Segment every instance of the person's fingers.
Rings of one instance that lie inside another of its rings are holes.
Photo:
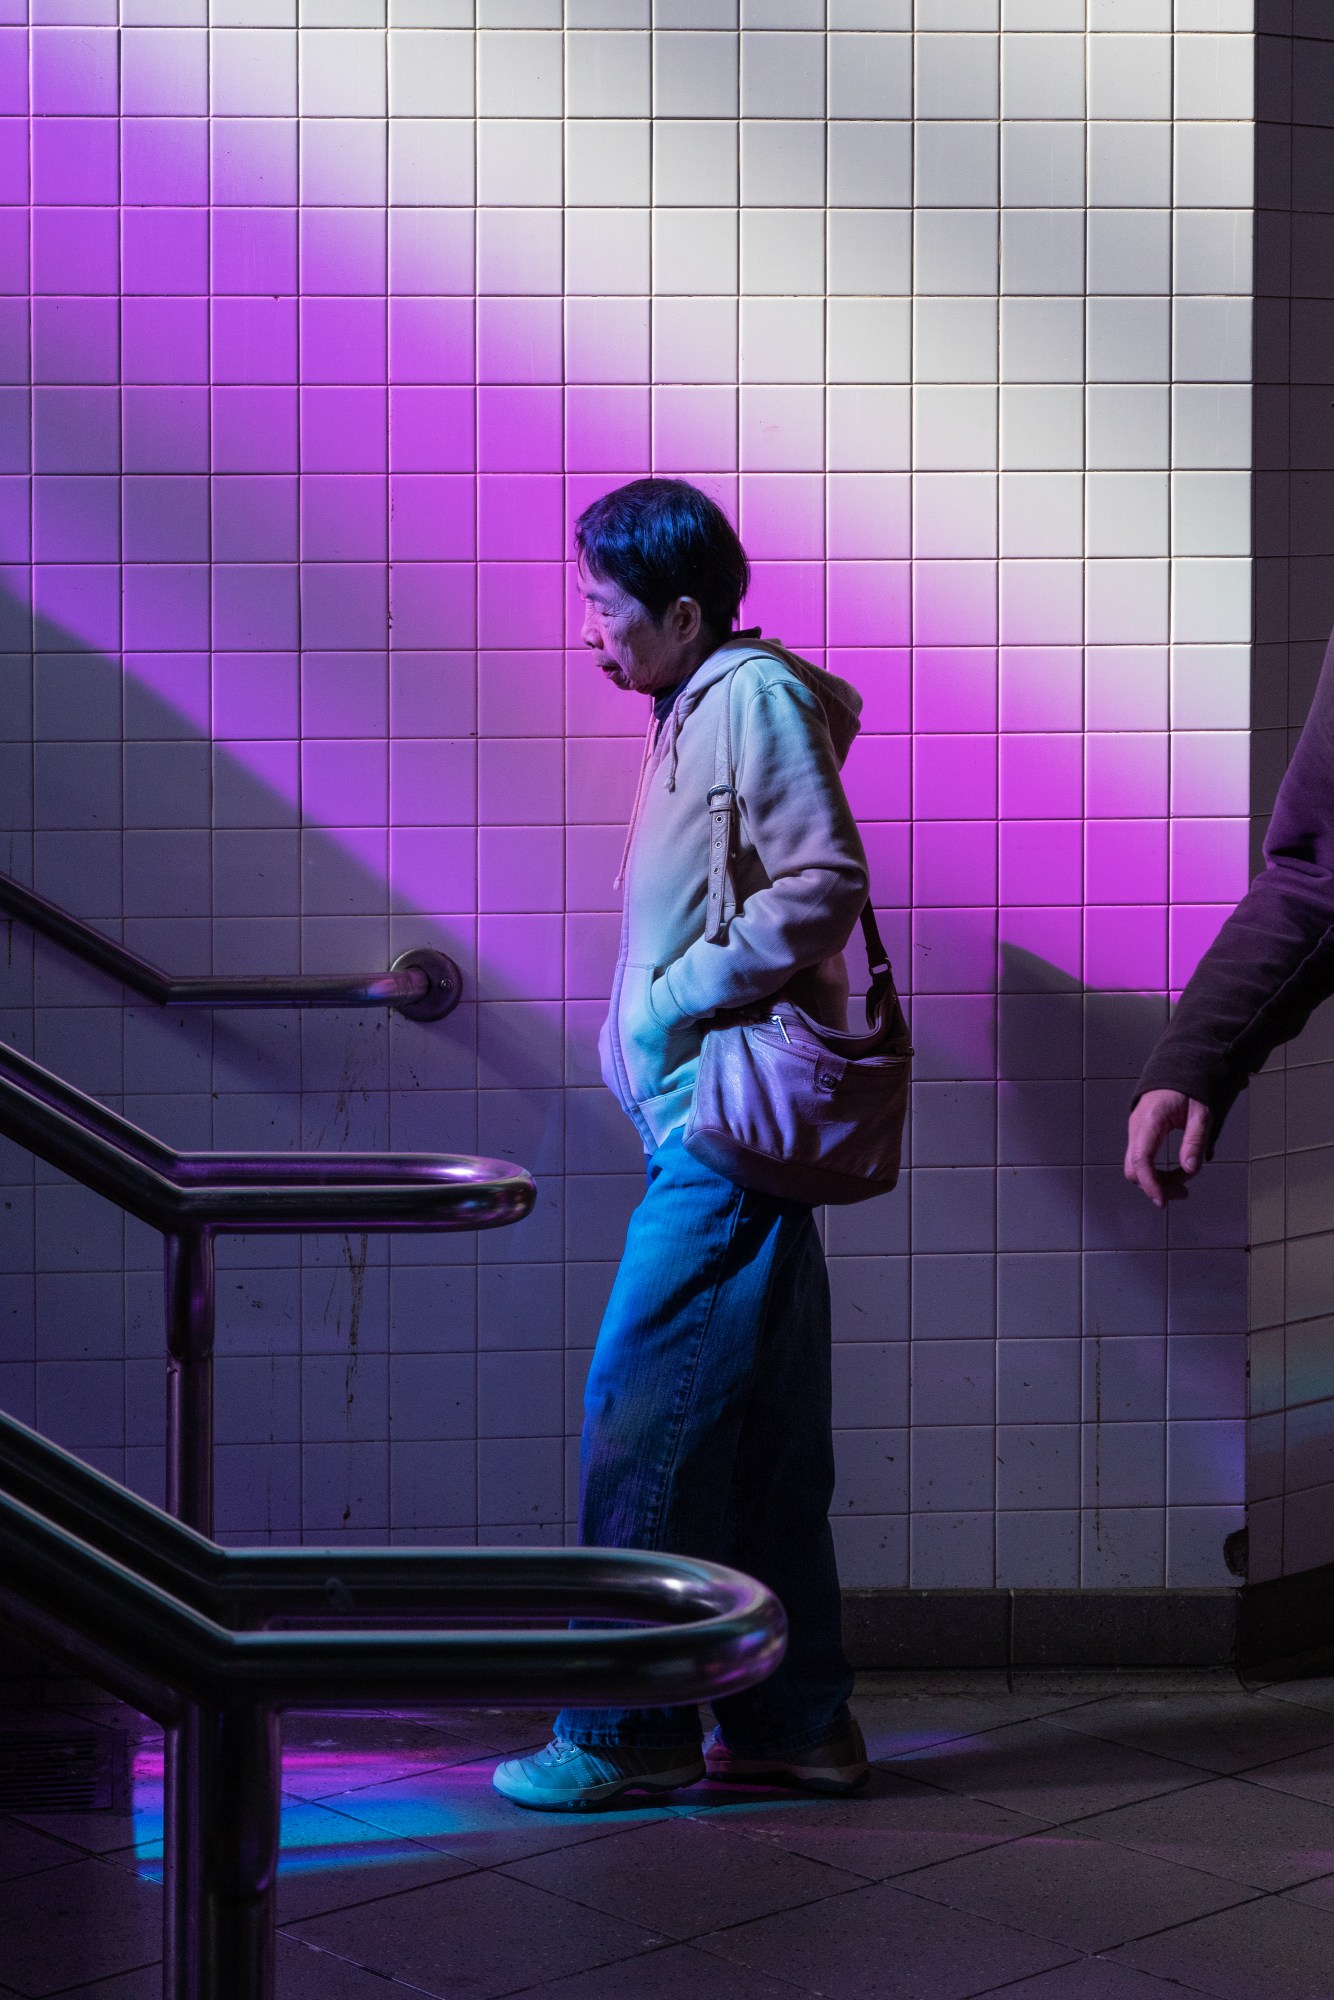
[[[1189,1106],[1180,1153],[1180,1169],[1185,1176],[1192,1177],[1199,1172],[1205,1161],[1211,1118],[1209,1107],[1198,1100],[1189,1099]]]
[[[1137,1185],[1154,1206],[1162,1207],[1167,1199],[1179,1199],[1185,1192],[1184,1186],[1170,1178],[1169,1172],[1155,1167],[1155,1159],[1168,1133],[1186,1123],[1188,1101],[1180,1092],[1154,1091],[1145,1094],[1131,1113],[1128,1129],[1128,1142],[1123,1171],[1127,1180]]]
[[[1162,1207],[1166,1198],[1163,1179],[1150,1156],[1139,1156],[1127,1174],[1127,1178],[1136,1183],[1149,1200],[1157,1207]]]
[[[1138,1106],[1131,1118],[1127,1151],[1123,1170],[1127,1180],[1139,1186],[1143,1193],[1157,1206],[1161,1206],[1164,1196],[1159,1176],[1154,1164],[1154,1158],[1167,1128],[1155,1115],[1139,1116],[1143,1106]]]

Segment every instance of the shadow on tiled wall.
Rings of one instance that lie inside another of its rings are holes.
[[[495,970],[477,970],[471,829],[441,901],[463,915],[418,914],[388,886],[387,836],[300,828],[296,792],[267,781],[262,760],[210,743],[206,659],[159,658],[142,677],[85,648],[50,619],[36,620],[33,682],[24,657],[5,657],[4,736],[33,735],[0,747],[9,827],[0,844],[11,871],[173,971],[374,970],[411,943],[441,944],[464,968],[466,1000],[446,1022],[419,1025],[379,1010],[166,1016],[9,924],[0,969],[4,1032],[18,1045],[177,1146],[358,1146],[493,1152],[534,1168],[543,1186],[538,1214],[509,1233],[384,1243],[362,1238],[238,1240],[225,1246],[220,1291],[219,1436],[220,1518],[231,1532],[382,1533],[387,1526],[471,1540],[479,1507],[497,1539],[559,1536],[564,1509],[564,1433],[562,1221],[564,1034],[559,1004],[517,1000]],[[162,1344],[158,1239],[58,1177],[6,1146],[0,1377],[7,1407],[151,1494],[161,1488]],[[586,1159],[614,1190],[610,1167],[635,1162],[628,1147],[602,1141]],[[256,689],[295,677],[294,659],[255,661]],[[26,610],[7,600],[9,637],[26,637]],[[387,760],[387,715],[381,737],[350,748]],[[389,663],[381,656],[365,677],[387,692]],[[489,1360],[476,1357],[478,1293]]]

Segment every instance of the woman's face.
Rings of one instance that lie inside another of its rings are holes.
[[[652,695],[677,684],[692,671],[699,658],[700,613],[693,599],[679,598],[657,622],[644,605],[612,580],[591,574],[581,556],[577,569],[584,610],[579,638],[594,653],[598,667],[619,689]]]

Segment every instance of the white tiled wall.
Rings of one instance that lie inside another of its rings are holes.
[[[600,489],[651,468],[699,478],[735,513],[757,569],[749,616],[863,687],[867,730],[848,767],[919,1048],[911,1172],[892,1199],[828,1218],[838,1328],[839,1540],[850,1585],[1212,1584],[1243,1503],[1245,1140],[1240,1119],[1206,1189],[1169,1225],[1124,1190],[1118,1164],[1128,1082],[1202,945],[1247,878],[1253,18],[1244,0],[916,0],[741,0],[531,1],[371,0],[216,0],[102,0],[34,0],[31,67],[17,60],[3,103],[15,244],[34,272],[2,305],[9,405],[2,779],[12,868],[175,970],[378,966],[403,945],[441,940],[466,966],[468,1003],[435,1028],[372,1016],[156,1018],[13,932],[0,973],[10,1034],[177,1144],[479,1147],[529,1164],[542,1188],[532,1221],[481,1240],[230,1245],[221,1287],[219,1465],[229,1534],[554,1540],[566,1532],[580,1381],[639,1176],[634,1138],[596,1081],[592,1049],[614,945],[614,876],[643,717],[565,650],[568,519]],[[0,1388],[7,1406],[151,1492],[161,1478],[161,1341],[155,1240],[5,1151]]]

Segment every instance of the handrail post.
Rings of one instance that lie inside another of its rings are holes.
[[[166,1511],[210,1539],[213,1531],[213,1356],[215,1317],[213,1234],[204,1227],[164,1237],[164,1294],[168,1368]],[[164,1740],[164,1994],[168,2000],[203,2000],[201,1943],[203,1933],[204,1875],[203,1843],[208,1839],[203,1813],[211,1788],[203,1779],[215,1775],[209,1712],[190,1704]],[[271,1985],[256,2000],[271,2000]]]
[[[281,1763],[278,1718],[272,1711],[248,1702],[219,1708],[192,1705],[175,1737],[168,1767],[167,1845],[165,1849],[167,2000],[273,2000],[276,1890],[279,1837]]]
[[[198,1228],[164,1238],[164,1279],[168,1372],[166,1508],[172,1515],[208,1538],[213,1535],[213,1356],[215,1305],[213,1236],[208,1228]]]

